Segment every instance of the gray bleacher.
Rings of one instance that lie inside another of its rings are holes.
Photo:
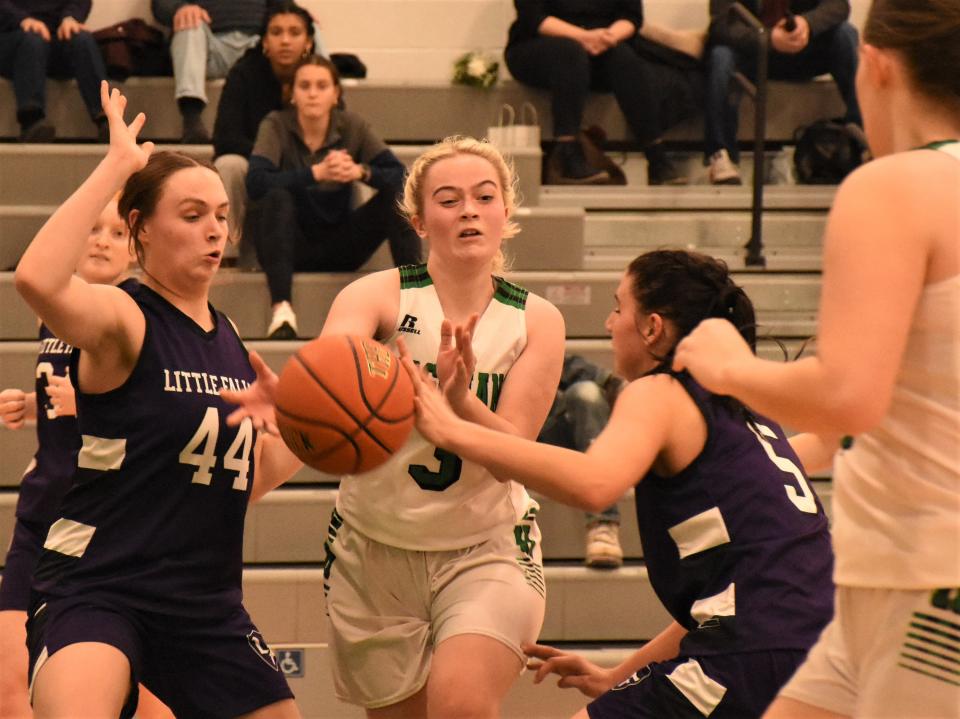
[[[781,340],[792,357],[814,331],[820,283],[822,229],[834,188],[794,187],[786,174],[766,191],[765,237],[768,263],[766,271],[744,268],[741,248],[750,235],[749,187],[647,188],[643,160],[631,154],[622,157],[631,184],[615,188],[540,187],[540,153],[533,151],[515,157],[526,202],[518,218],[524,231],[509,246],[515,261],[509,277],[548,298],[561,309],[567,324],[567,349],[610,367],[613,358],[603,326],[622,267],[638,253],[663,245],[697,248],[728,260],[759,309],[761,334]],[[244,590],[248,608],[282,659],[298,670],[290,678],[305,717],[361,717],[363,712],[336,702],[332,692],[321,586],[322,543],[337,489],[336,478],[304,469],[289,483],[250,509],[245,540]],[[583,569],[583,513],[540,497],[548,598],[543,640],[584,646],[593,660],[611,666],[668,621],[647,580],[630,496],[620,501],[626,567],[612,572]],[[425,143],[452,133],[482,134],[502,101],[531,100],[539,108],[544,126],[549,128],[549,111],[543,95],[507,81],[490,93],[448,85],[442,78],[378,76],[380,58],[393,57],[387,48],[360,49],[360,56],[374,59],[370,81],[353,84],[346,91],[351,108],[368,117],[408,165]],[[0,270],[9,270],[43,221],[89,172],[105,149],[95,144],[18,145],[0,143]],[[262,341],[270,310],[263,276],[223,268],[213,289],[213,302],[233,317],[245,339],[277,370],[300,343]],[[36,321],[13,289],[12,273],[0,271],[0,386],[30,387],[36,350]],[[807,117],[833,114],[838,99],[830,82],[774,86],[769,122],[771,139],[786,140]],[[14,432],[0,428],[0,547],[9,543],[20,475],[36,446],[32,430]],[[138,78],[125,83],[132,109],[148,112],[147,136],[170,140],[180,129],[169,78]],[[551,681],[535,688],[526,675],[508,695],[503,717],[567,717],[586,702],[577,692],[556,690]],[[356,275],[296,275],[293,296],[302,325],[304,335],[315,335],[337,290]],[[50,113],[63,135],[83,138],[91,135],[74,88],[68,83],[50,81]],[[470,4],[409,0],[417,12],[446,12],[453,5],[470,17],[508,18],[510,1],[482,0]],[[611,97],[592,98],[586,119],[605,125],[612,139],[629,139]],[[325,5],[336,18],[365,3],[346,1],[309,4],[321,16]],[[671,140],[698,140],[698,121],[673,130]],[[0,139],[16,134],[11,118],[0,112]],[[654,0],[653,13],[672,13],[677,0]],[[765,357],[780,358],[779,345],[765,340],[759,350]],[[830,479],[821,477],[816,489],[829,509]],[[0,80],[0,107],[11,107],[9,83]],[[752,107],[745,101],[742,133],[750,137]],[[448,56],[462,49],[455,38],[441,50]],[[210,147],[180,148],[208,158]],[[221,83],[209,84],[213,108]],[[363,270],[385,267],[382,255]],[[772,167],[789,159],[789,151],[773,159]],[[126,5],[146,5],[145,0],[125,0]],[[345,39],[335,49],[351,47]]]

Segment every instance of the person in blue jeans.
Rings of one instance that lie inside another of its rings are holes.
[[[16,102],[16,116],[21,129],[20,140],[27,142],[47,142],[55,139],[55,127],[46,121],[46,77],[75,77],[89,116],[98,127],[98,139],[105,141],[107,137],[107,125],[100,103],[100,82],[106,79],[106,70],[98,45],[84,24],[91,10],[91,0],[0,0],[0,75],[12,80]]]
[[[605,368],[595,365],[579,355],[566,354],[557,394],[537,440],[541,442],[584,452],[607,424],[613,404],[624,382]],[[617,504],[613,505],[599,513],[586,512],[586,565],[595,568],[618,568],[623,562],[623,553],[619,540],[620,513]]]
[[[862,119],[856,95],[855,78],[858,62],[858,32],[847,20],[850,13],[849,0],[742,0],[768,29],[770,44],[768,74],[770,79],[802,81],[827,73],[832,74],[846,108],[843,121],[853,133],[862,136]],[[741,184],[738,166],[739,154],[737,143],[738,111],[741,91],[733,76],[738,71],[751,78],[756,75],[756,35],[741,18],[730,12],[735,0],[710,0],[710,25],[707,57],[707,85],[705,103],[705,158],[710,165],[709,177],[712,184]]]

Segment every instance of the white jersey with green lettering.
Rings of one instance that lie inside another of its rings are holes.
[[[500,482],[484,468],[428,443],[415,428],[405,445],[383,465],[365,474],[342,477],[337,503],[338,511],[353,528],[381,543],[410,550],[450,550],[475,545],[513,526],[536,505],[522,485],[512,481]],[[495,411],[506,375],[526,345],[526,290],[498,277],[493,277],[496,292],[477,323],[472,342],[477,365],[470,385],[484,403]],[[399,268],[401,283],[399,309],[395,332],[384,342],[396,350],[396,338],[402,335],[414,360],[435,376],[443,312],[433,283],[424,264]]]

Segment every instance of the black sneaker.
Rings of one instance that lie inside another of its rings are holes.
[[[610,174],[604,170],[600,170],[588,164],[579,142],[573,141],[557,142],[550,159],[552,166],[552,178],[548,177],[548,184],[608,184],[610,180]]]
[[[645,151],[648,167],[648,185],[684,185],[688,184],[688,178],[667,155],[661,143],[656,143],[647,147]]]
[[[195,123],[184,123],[183,133],[180,142],[183,144],[211,144],[211,139],[210,134],[204,125],[199,120]]]
[[[43,117],[22,129],[19,139],[21,142],[30,143],[45,143],[53,141],[56,135],[55,128],[51,125],[45,122]]]

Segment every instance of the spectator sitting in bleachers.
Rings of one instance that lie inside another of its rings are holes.
[[[220,99],[213,133],[214,163],[224,183],[230,202],[230,233],[232,240],[240,242],[239,265],[251,269],[255,264],[252,238],[243,238],[243,227],[247,204],[246,179],[248,163],[260,123],[269,112],[282,109],[290,101],[294,71],[300,61],[314,51],[314,25],[310,13],[291,0],[283,0],[270,6],[266,14],[260,44],[247,52],[228,73]]]
[[[598,366],[578,355],[567,354],[564,358],[563,368],[557,393],[537,440],[545,443],[585,452],[606,425],[614,402],[624,384],[623,380],[604,368]],[[600,512],[586,512],[586,565],[595,568],[618,568],[623,562],[623,553],[619,540],[620,513],[616,503]]]
[[[183,121],[181,141],[185,143],[209,143],[210,137],[200,115],[208,102],[204,82],[209,78],[222,78],[247,50],[257,45],[264,16],[272,0],[199,0],[193,3],[186,3],[181,0],[150,0],[154,19],[173,30],[170,48],[173,64],[175,83],[175,95]]]
[[[75,76],[85,105],[92,121],[98,126],[98,139],[104,141],[107,137],[107,125],[100,103],[100,82],[106,78],[105,66],[96,42],[83,24],[91,11],[91,0],[0,0],[0,75],[12,79],[16,98],[17,120],[21,128],[20,140],[26,142],[48,142],[55,138],[55,128],[46,121],[46,76],[60,77]]]
[[[665,116],[664,109],[680,90],[688,101],[699,82],[690,82],[690,72],[699,77],[696,61],[691,59],[692,67],[683,70],[645,53],[638,33],[644,24],[642,0],[545,0],[538,2],[515,1],[518,16],[510,29],[505,58],[509,70],[519,82],[549,90],[552,95],[553,131],[556,140],[555,155],[547,163],[559,165],[559,177],[547,179],[569,184],[602,184],[609,181],[609,173],[589,164],[577,140],[588,95],[591,90],[613,92],[632,132],[647,155],[650,184],[682,184],[687,180],[672,164],[659,140],[671,122],[679,118]]]
[[[827,72],[833,76],[846,107],[844,121],[853,132],[863,138],[861,114],[856,95],[855,81],[858,59],[858,32],[847,20],[850,13],[850,0],[744,0],[745,6],[753,12],[769,30],[768,78],[784,80],[807,80]],[[738,71],[751,78],[756,76],[756,41],[754,32],[739,18],[730,12],[735,0],[710,0],[711,21],[707,62],[707,83],[705,117],[705,158],[710,167],[709,177],[712,184],[741,184],[737,138],[739,101],[742,93],[733,76]]]
[[[396,266],[420,262],[420,239],[397,211],[397,203],[406,168],[360,116],[338,107],[342,90],[336,67],[324,57],[308,56],[295,71],[290,108],[272,112],[262,121],[250,159],[247,186],[250,199],[256,202],[257,227],[253,228],[258,260],[267,276],[273,312],[267,333],[271,339],[293,339],[297,332],[296,318],[291,305],[293,271],[356,271],[386,239]],[[378,191],[373,198],[356,208],[352,207],[354,193],[360,182]]]

